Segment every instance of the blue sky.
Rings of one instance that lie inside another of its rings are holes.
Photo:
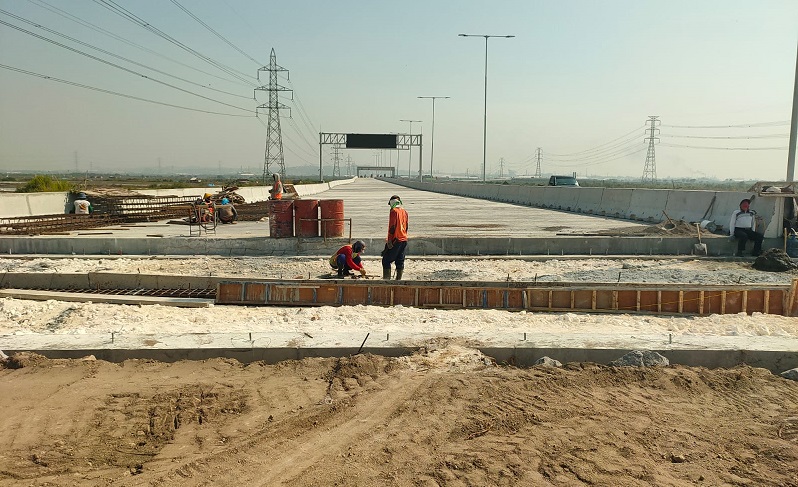
[[[295,90],[291,119],[282,118],[286,165],[318,165],[318,132],[407,133],[409,125],[400,119],[423,120],[412,128],[425,136],[424,167],[428,171],[431,136],[431,102],[417,96],[451,96],[435,104],[435,172],[481,173],[485,40],[458,37],[458,33],[512,35],[516,38],[489,40],[487,157],[489,174],[498,171],[503,157],[505,171],[534,174],[536,148],[541,146],[543,174],[576,172],[581,176],[642,176],[646,154],[643,127],[649,114],[661,117],[661,143],[656,147],[658,177],[714,176],[722,178],[783,179],[785,172],[798,34],[798,2],[791,0],[729,1],[580,1],[340,2],[206,1],[179,0],[180,4],[259,63],[267,64],[272,47],[279,63],[291,71],[286,85]],[[258,65],[209,32],[172,2],[161,0],[114,1],[118,5],[200,53],[250,77],[246,82],[237,80],[91,0],[0,0],[0,8],[5,12],[201,86],[191,85],[78,45],[0,11],[0,20],[236,108],[194,96],[104,64],[0,24],[0,64],[128,95],[196,109],[242,115],[235,117],[188,111],[95,92],[0,68],[0,170],[68,170],[77,168],[134,172],[156,168],[160,157],[164,172],[182,172],[185,167],[262,172],[265,129],[253,116],[255,105],[267,102],[264,92],[252,99]],[[346,151],[355,164],[396,163],[397,153]],[[172,59],[168,60],[71,21],[70,15]],[[401,173],[407,172],[407,152],[400,153]],[[766,123],[755,127],[707,128]],[[324,161],[330,161],[329,147],[323,148]]]

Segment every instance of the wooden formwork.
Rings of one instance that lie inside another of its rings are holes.
[[[300,280],[295,281],[277,280],[247,281],[220,281],[216,295],[216,304],[288,306],[395,305],[455,309],[496,309],[565,312],[563,311],[703,315],[715,314],[758,313],[794,316],[796,312],[797,279],[790,285],[750,285],[706,286],[667,284],[548,283],[534,286],[529,283],[467,282],[453,281],[431,282],[396,281]]]

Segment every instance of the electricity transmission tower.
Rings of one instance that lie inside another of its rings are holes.
[[[265,147],[265,157],[263,175],[264,185],[268,175],[275,171],[285,176],[285,166],[280,121],[280,109],[291,109],[279,101],[279,93],[283,91],[293,91],[278,84],[278,73],[285,72],[288,79],[288,70],[278,65],[273,47],[270,54],[270,62],[268,66],[264,66],[258,69],[258,80],[260,80],[260,71],[269,71],[269,84],[255,88],[255,90],[267,91],[269,96],[269,102],[261,105],[256,109],[268,109],[267,137]]]
[[[349,155],[348,154],[346,161],[346,176],[351,176],[352,174],[351,166],[352,166],[351,160],[351,156]]]
[[[536,161],[537,165],[536,166],[535,177],[538,178],[542,177],[541,168],[541,158],[542,154],[541,149],[539,146],[536,150]]]
[[[657,180],[655,154],[655,143],[659,141],[658,135],[660,131],[657,127],[660,123],[658,116],[649,116],[648,119],[649,127],[645,130],[648,132],[648,136],[644,140],[649,142],[647,153],[644,170],[642,178],[643,181],[655,182]]]
[[[340,162],[341,158],[340,149],[338,145],[334,145],[332,148],[333,164],[334,162],[332,177],[341,177],[340,168]]]
[[[504,174],[503,175],[504,163],[504,158],[500,158],[500,168],[499,177],[502,178],[503,178]]]

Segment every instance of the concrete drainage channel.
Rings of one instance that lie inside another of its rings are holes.
[[[691,315],[761,313],[793,316],[798,312],[796,299],[797,280],[790,285],[708,286],[582,283],[478,282],[451,281],[433,282],[407,281],[295,280],[260,280],[211,277],[100,273],[79,274],[0,273],[0,295],[19,298],[203,307],[215,304],[277,306],[399,305],[448,309],[495,309],[555,312]],[[167,361],[200,360],[215,357],[234,358],[242,362],[263,361],[271,363],[291,359],[344,356],[359,353],[399,356],[412,353],[420,348],[400,345],[419,341],[395,337],[380,337],[351,333],[351,337],[336,341],[348,345],[331,347],[321,340],[315,346],[313,337],[298,345],[296,333],[254,333],[182,334],[178,337],[131,335],[33,335],[0,337],[0,348],[6,352],[33,351],[51,358],[77,358],[92,354],[99,359],[117,362],[133,358]],[[674,363],[691,366],[728,367],[744,363],[778,372],[798,366],[798,352],[773,350],[709,350],[668,346],[666,340],[658,351]],[[500,341],[507,346],[479,347],[482,352],[501,363],[528,366],[543,356],[551,356],[561,361],[608,363],[630,350],[619,348],[557,348],[541,347],[521,336]]]

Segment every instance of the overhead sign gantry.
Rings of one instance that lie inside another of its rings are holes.
[[[324,182],[323,171],[323,145],[335,145],[341,148],[352,149],[386,149],[409,150],[414,146],[419,147],[419,161],[418,178],[422,181],[422,134],[358,134],[336,133],[326,133],[320,132],[319,143],[320,147],[319,154],[319,173],[320,181]],[[387,170],[387,167],[381,168]],[[391,171],[393,174],[393,167]]]

